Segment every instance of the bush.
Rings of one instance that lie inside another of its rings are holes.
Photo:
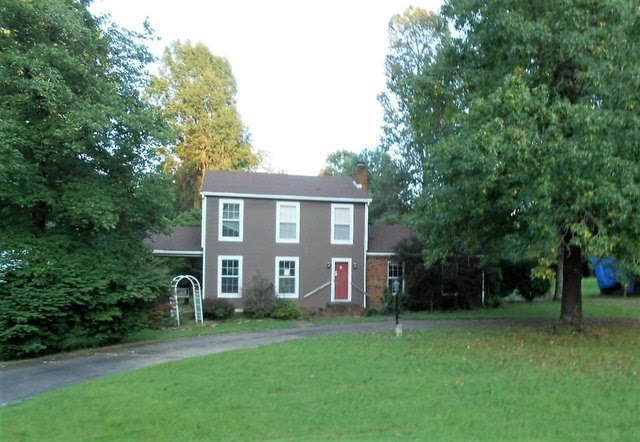
[[[202,306],[203,308],[203,314],[204,318],[208,319],[217,320],[221,320],[231,318],[234,314],[235,308],[229,301],[221,299],[205,299]]]
[[[148,259],[116,259],[120,245],[112,247],[108,241],[100,247],[89,247],[79,242],[67,243],[65,239],[47,238],[34,245],[29,243],[27,251],[21,257],[27,256],[28,260],[10,267],[5,266],[0,275],[0,360],[24,358],[87,347],[96,347],[116,343],[125,336],[147,326],[163,312],[154,312],[159,303],[167,300],[169,276],[155,262]],[[131,257],[140,252],[131,247]]]
[[[488,294],[488,295],[485,300],[485,308],[502,308],[504,302],[502,297],[498,295],[492,294]]]
[[[301,311],[293,301],[288,299],[278,299],[277,301],[275,310],[272,315],[273,318],[283,320],[295,319],[299,319],[302,315]]]
[[[527,302],[531,302],[535,297],[542,296],[547,293],[550,287],[550,281],[532,276],[532,271],[536,264],[535,261],[528,260],[516,262],[505,261],[501,262],[501,268],[502,280],[500,284],[500,295],[505,296],[514,291],[517,290]]]
[[[246,315],[252,318],[264,318],[272,315],[276,308],[276,298],[273,284],[267,278],[260,274],[258,274],[253,277],[251,282],[247,288],[243,291],[243,310]]]

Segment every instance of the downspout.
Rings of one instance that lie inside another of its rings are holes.
[[[363,284],[364,289],[363,296],[363,307],[366,311],[367,307],[367,261],[368,239],[368,219],[369,201],[365,205],[365,229],[364,238],[363,271],[363,279],[364,277]]]
[[[202,193],[201,196],[201,236],[201,247],[203,252],[202,259],[202,299],[204,299],[206,295],[206,255],[207,257],[206,248],[206,243],[207,207],[207,199]]]

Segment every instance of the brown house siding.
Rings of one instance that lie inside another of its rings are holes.
[[[387,276],[389,257],[383,256],[367,256],[367,279],[368,301],[368,308],[375,309],[380,309],[382,306],[382,299],[386,286]]]
[[[218,298],[218,256],[242,256],[243,264],[241,287],[247,288],[256,274],[260,273],[270,281],[275,283],[275,257],[296,257],[299,261],[299,283],[298,298],[293,298],[300,307],[312,309],[326,308],[331,302],[331,284],[321,288],[332,280],[333,269],[327,267],[327,263],[331,264],[334,258],[351,259],[351,300],[347,305],[364,307],[364,236],[365,228],[364,224],[366,207],[365,203],[354,203],[353,245],[331,245],[331,202],[300,201],[300,228],[299,243],[276,243],[276,199],[244,198],[230,198],[243,201],[244,212],[243,221],[243,240],[239,242],[218,241],[218,225],[219,197],[206,197],[205,202],[206,209],[205,268],[205,298]],[[226,298],[238,308],[242,308],[242,298]]]

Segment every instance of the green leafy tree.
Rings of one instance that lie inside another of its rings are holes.
[[[355,172],[358,161],[360,161],[356,152],[350,151],[345,149],[341,149],[329,154],[326,159],[325,167],[320,171],[320,175],[325,176],[353,176]]]
[[[163,109],[163,116],[169,123],[177,138],[176,145],[164,148],[166,170],[174,173],[181,209],[200,207],[200,192],[205,171],[210,169],[221,170],[250,170],[258,165],[260,158],[252,149],[247,131],[242,123],[236,108],[236,84],[229,62],[223,57],[214,56],[204,44],[176,41],[166,48],[159,73],[153,77],[147,92],[152,101]]]
[[[457,31],[455,39],[441,50],[441,56],[431,72],[455,94],[458,111],[454,131],[432,146],[425,174],[426,180],[420,204],[419,224],[428,241],[427,260],[431,262],[455,251],[538,259],[544,269],[555,261],[558,253],[564,258],[561,320],[574,324],[581,323],[581,261],[588,256],[611,256],[624,266],[638,271],[640,252],[640,226],[635,215],[640,204],[640,44],[640,3],[636,0],[535,2],[450,0],[443,8],[443,16]]]
[[[367,165],[368,173],[368,190],[373,200],[369,208],[369,219],[371,223],[390,224],[402,223],[404,217],[411,209],[412,194],[410,174],[405,170],[382,148],[376,149],[364,149],[360,154],[346,150],[339,150],[328,155],[325,168],[321,169],[321,175],[354,176],[358,161],[362,161]]]
[[[141,40],[145,36],[133,34],[92,16],[86,9],[86,2],[59,0],[36,2],[1,0],[0,11],[0,357],[24,356],[114,341],[139,324],[146,305],[160,294],[166,281],[142,242],[149,232],[161,229],[172,204],[170,183],[154,170],[158,161],[152,149],[165,136],[150,107],[139,97],[145,81],[145,67],[151,58]]]
[[[430,146],[443,137],[449,127],[447,123],[455,107],[455,101],[447,84],[436,74],[438,57],[440,48],[449,41],[450,37],[445,21],[433,12],[419,8],[410,7],[401,14],[394,15],[389,23],[389,53],[386,58],[385,67],[388,91],[378,96],[384,111],[384,129],[383,145],[388,151],[397,155],[401,166],[411,177],[410,187],[417,195],[424,182],[424,163],[428,160]]]

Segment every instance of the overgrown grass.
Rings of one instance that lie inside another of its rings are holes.
[[[106,378],[47,394],[0,410],[0,439],[10,441],[52,440],[71,441],[112,440],[386,440],[399,439],[432,440],[640,440],[640,326],[590,326],[581,334],[523,327],[508,329],[500,327],[409,332],[399,339],[389,333],[322,337],[180,361]]]

